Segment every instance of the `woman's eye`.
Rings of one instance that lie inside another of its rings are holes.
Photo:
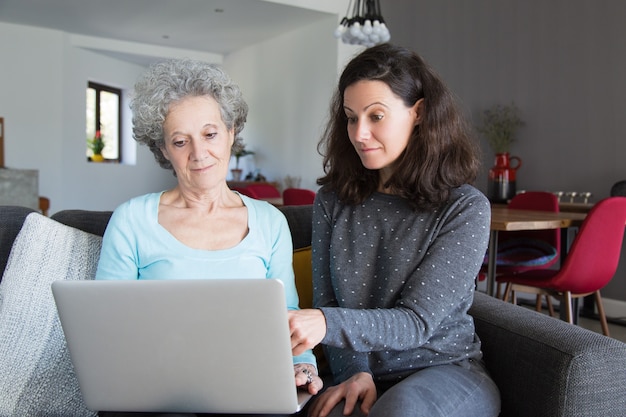
[[[384,116],[381,114],[375,114],[371,116],[371,119],[374,121],[378,121],[382,120]]]
[[[346,116],[347,123],[350,124],[355,124],[357,122],[357,118],[355,117],[350,116]]]
[[[177,147],[181,147],[185,145],[186,141],[184,138],[172,138],[171,142],[173,146]]]
[[[213,132],[211,133],[207,133],[205,136],[209,139],[213,139],[216,135],[217,137],[217,132]]]

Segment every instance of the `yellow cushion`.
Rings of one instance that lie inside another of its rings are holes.
[[[312,308],[312,263],[311,246],[295,250],[293,254],[293,266],[295,277],[296,288],[299,296],[299,304],[300,308]]]
[[[313,296],[312,291],[312,254],[311,245],[294,251],[293,256],[293,264],[296,288],[299,296],[299,305],[301,309],[312,308],[312,300]],[[329,374],[329,369],[328,365],[320,343],[313,350],[315,357],[316,355],[318,368],[320,374]]]

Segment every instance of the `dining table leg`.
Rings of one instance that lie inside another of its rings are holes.
[[[486,282],[486,293],[491,296],[495,296],[496,274],[497,248],[498,242],[498,230],[491,230],[490,233],[488,251],[487,279]]]

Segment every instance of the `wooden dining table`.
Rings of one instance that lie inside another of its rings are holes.
[[[493,204],[491,210],[491,217],[490,236],[488,250],[488,263],[486,283],[486,291],[488,295],[494,296],[496,279],[496,267],[498,236],[499,231],[541,230],[558,228],[562,230],[561,261],[567,250],[567,232],[568,228],[580,226],[586,216],[586,212],[573,212],[563,211],[557,212],[529,210],[510,209],[505,206]]]

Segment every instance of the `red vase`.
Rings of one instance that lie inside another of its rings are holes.
[[[516,170],[520,168],[522,164],[522,160],[518,157],[514,156],[509,156],[509,153],[497,153],[495,159],[495,165],[489,171],[488,188],[487,196],[492,203],[507,203],[516,193]]]

